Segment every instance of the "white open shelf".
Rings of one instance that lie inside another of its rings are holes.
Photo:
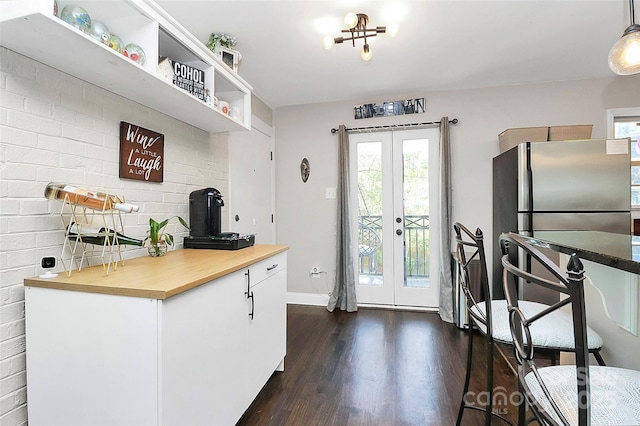
[[[85,8],[92,19],[103,22],[113,34],[117,34],[125,44],[136,43],[142,47],[146,55],[146,62],[143,67],[53,15],[54,0],[2,0],[0,4],[0,45],[40,62],[211,133],[230,131],[247,130],[251,129],[251,87],[156,4],[150,0],[80,0],[72,3]],[[242,116],[241,120],[234,120],[186,91],[157,76],[157,58],[162,55],[205,71],[205,85],[212,95],[240,108]],[[68,2],[58,1],[59,12]]]

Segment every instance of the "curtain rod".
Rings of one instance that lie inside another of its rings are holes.
[[[371,126],[369,127],[349,128],[346,129],[347,132],[374,132],[381,131],[390,130],[398,128],[403,129],[407,129],[430,126],[436,125],[440,125],[440,121],[435,122],[411,123],[404,124],[394,125]],[[450,124],[457,124],[459,119],[455,118],[449,121]],[[338,132],[338,128],[332,128],[330,132],[334,134]]]

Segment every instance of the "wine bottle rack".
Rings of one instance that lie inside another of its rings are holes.
[[[85,266],[90,266],[97,258],[101,262],[107,276],[112,269],[116,270],[119,262],[124,266],[124,259],[122,255],[124,249],[115,237],[117,232],[124,233],[121,212],[117,210],[106,209],[106,200],[102,210],[93,209],[71,202],[68,195],[65,195],[60,212],[60,216],[65,230],[65,238],[60,257],[61,262],[68,276],[70,276],[74,267],[79,271]],[[82,227],[105,228],[105,239],[102,245],[93,244],[82,240]],[[77,233],[71,235],[70,230],[74,223],[77,228]],[[117,196],[117,202],[125,202]]]

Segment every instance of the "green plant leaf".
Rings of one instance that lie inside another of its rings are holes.
[[[168,223],[170,219],[171,218],[167,219],[163,221],[159,224],[159,229],[162,230]]]
[[[190,228],[186,222],[185,220],[178,216],[177,217],[182,225],[187,229],[191,229]]]
[[[150,218],[149,223],[149,238],[151,242],[152,243],[157,245],[158,241],[160,229],[159,225],[154,219]]]

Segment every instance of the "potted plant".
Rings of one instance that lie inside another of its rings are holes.
[[[236,43],[236,39],[228,34],[222,33],[212,33],[209,38],[206,44],[211,51],[216,52],[218,47],[222,47],[230,49],[234,47]]]
[[[171,234],[163,232],[164,229],[172,218],[177,218],[182,225],[187,229],[190,229],[185,220],[178,216],[174,216],[161,222],[157,222],[151,217],[149,221],[149,229],[147,233],[148,234],[144,241],[147,245],[149,254],[153,257],[163,256],[167,250],[167,245],[173,245],[174,238]]]

